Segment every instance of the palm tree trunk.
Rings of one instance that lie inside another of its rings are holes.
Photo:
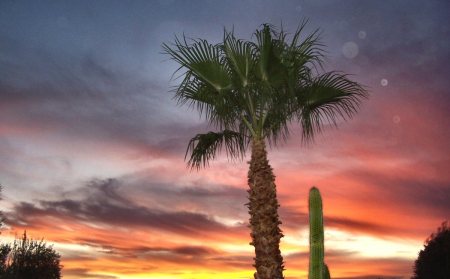
[[[283,259],[279,247],[280,240],[283,235],[279,227],[280,222],[277,210],[279,206],[276,194],[275,177],[269,164],[267,158],[267,154],[264,140],[253,139],[252,144],[252,151],[248,175],[249,195],[249,202],[248,204],[250,216],[250,224],[252,241],[250,244],[255,247],[255,262],[254,266],[257,271],[254,275],[255,279],[283,279]]]

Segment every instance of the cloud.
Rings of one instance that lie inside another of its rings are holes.
[[[85,268],[64,268],[64,276],[72,276],[76,278],[93,279],[119,279],[119,277],[110,275],[105,275],[97,274]]]
[[[75,142],[88,144],[116,146],[125,149],[135,149],[137,154],[160,156],[167,153],[184,155],[188,140],[205,126],[194,114],[178,108],[171,98],[167,84],[144,73],[143,69],[133,68],[127,64],[116,64],[114,59],[105,54],[91,49],[76,52],[69,55],[52,50],[45,46],[39,45],[33,48],[17,39],[7,39],[8,44],[4,47],[0,61],[0,98],[5,101],[0,102],[0,135],[13,141],[24,140],[31,136],[49,145],[66,143],[63,153]]]
[[[356,171],[352,173],[353,178],[363,183],[368,183],[379,190],[383,192],[383,199],[391,201],[409,208],[416,207],[418,211],[424,211],[438,213],[450,213],[450,205],[447,200],[450,200],[450,189],[449,185],[450,181],[437,181],[433,179],[421,179],[417,177],[408,178],[408,173],[401,173],[406,170],[401,169],[397,169],[396,173],[391,174],[369,171]],[[411,166],[414,169],[419,167]]]
[[[334,227],[335,228],[340,228],[347,231],[356,232],[364,232],[372,234],[381,235],[395,234],[396,229],[385,226],[372,222],[368,221],[364,221],[353,219],[342,217],[326,217],[324,221],[326,226]],[[398,234],[398,229],[397,232]]]
[[[95,181],[90,182],[84,189],[79,189],[82,199],[62,199],[54,201],[40,200],[37,205],[26,202],[21,202],[14,207],[14,212],[6,217],[11,225],[26,224],[31,227],[38,225],[40,220],[51,217],[62,220],[67,219],[72,219],[81,222],[93,222],[97,224],[105,224],[111,226],[116,226],[132,228],[145,228],[155,230],[169,231],[176,234],[193,236],[206,235],[213,233],[228,233],[235,234],[240,232],[241,228],[237,227],[233,228],[219,223],[209,216],[204,213],[190,212],[185,210],[175,211],[165,211],[147,206],[136,205],[133,201],[126,198],[117,193],[118,185],[116,180],[110,179],[109,180]],[[194,189],[187,191],[192,191],[208,195],[207,191],[201,191]],[[214,191],[209,194],[215,195]]]
[[[248,245],[248,229],[245,224],[236,223],[232,225],[225,224],[221,218],[213,212],[182,209],[183,200],[194,198],[199,201],[205,200],[207,204],[220,199],[231,199],[246,192],[223,186],[206,189],[195,187],[181,187],[174,185],[173,190],[161,191],[168,185],[162,185],[156,189],[151,185],[146,195],[172,200],[172,207],[158,207],[151,202],[142,206],[133,200],[134,195],[129,193],[137,189],[132,186],[127,187],[125,178],[119,179],[93,180],[79,188],[69,191],[60,191],[55,199],[39,200],[34,203],[26,202],[18,202],[7,215],[7,223],[11,228],[10,233],[25,230],[35,237],[45,237],[46,240],[56,242],[58,250],[62,254],[65,267],[64,275],[80,278],[101,278],[93,270],[109,270],[109,274],[137,274],[164,266],[168,271],[188,265],[192,268],[203,268],[205,262],[209,262],[208,268],[219,269],[225,265],[234,269],[242,269],[251,266],[252,257],[245,252],[235,252],[221,249],[226,243],[238,246]],[[117,264],[117,258],[124,259],[133,265]],[[77,269],[80,265],[87,269]],[[220,204],[216,211],[220,211]]]
[[[355,233],[357,232],[374,235],[390,235],[392,236],[403,233],[402,229],[393,226],[389,226],[375,222],[360,219],[356,216],[340,217],[334,215],[330,216],[326,215],[324,218],[324,224],[327,229],[336,228]],[[296,231],[297,230],[308,229],[308,212],[294,207],[289,207],[281,206],[279,211],[281,217],[283,229]]]

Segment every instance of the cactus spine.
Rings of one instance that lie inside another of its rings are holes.
[[[321,196],[319,190],[315,187],[311,187],[309,194],[309,212],[310,234],[309,240],[310,246],[309,271],[309,279],[330,279],[330,274],[327,266],[324,262],[324,231],[323,220],[322,201]]]

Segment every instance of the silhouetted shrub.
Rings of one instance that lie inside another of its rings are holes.
[[[419,252],[418,258],[415,262],[413,279],[450,279],[450,229],[448,226],[448,222],[444,222],[438,229],[436,233],[431,234],[429,238],[425,242],[424,249]]]
[[[39,241],[28,239],[25,232],[20,240],[15,240],[13,244],[2,244],[0,247],[0,278],[5,279],[61,279],[61,274],[60,255],[56,252],[55,252],[51,246],[47,246],[43,240]]]

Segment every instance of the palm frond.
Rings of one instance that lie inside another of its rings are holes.
[[[308,76],[312,68],[318,72],[318,69],[322,67],[324,56],[324,46],[320,40],[320,30],[317,29],[308,35],[301,41],[299,41],[301,36],[303,33],[308,21],[304,19],[301,23],[294,34],[290,44],[286,44],[286,48],[283,57],[283,62],[289,70],[288,71],[291,80],[294,79],[301,80]]]
[[[175,98],[179,105],[187,104],[192,108],[196,108],[202,117],[203,113],[210,124],[219,129],[231,128],[235,127],[236,118],[239,118],[240,109],[239,100],[231,91],[217,92],[203,81],[194,75],[191,71],[187,71],[183,80],[177,88],[175,92]]]
[[[321,132],[322,128],[325,122],[336,126],[338,117],[344,120],[352,118],[359,108],[362,100],[368,97],[367,91],[359,84],[348,79],[347,75],[334,72],[329,72],[315,78],[309,80],[306,86],[301,88],[297,93],[297,105],[296,109],[298,119],[302,126],[304,140],[312,140],[316,132]]]
[[[210,160],[215,158],[222,148],[224,148],[229,159],[236,159],[243,158],[246,149],[248,145],[248,138],[245,137],[245,133],[228,130],[225,130],[221,132],[209,132],[205,134],[198,134],[193,138],[189,142],[185,157],[185,160],[190,152],[190,158],[188,162],[188,167],[200,169],[198,168],[208,166]]]
[[[283,83],[284,79],[286,75],[286,70],[283,66],[281,62],[282,45],[277,39],[272,37],[272,35],[278,36],[279,34],[275,32],[274,28],[267,24],[263,24],[263,29],[255,32],[255,34],[257,41],[257,57],[258,69],[257,73],[261,82],[264,84],[265,83],[271,86],[277,86]]]
[[[292,117],[288,115],[288,111],[284,109],[270,109],[267,113],[265,120],[263,124],[263,134],[265,138],[267,138],[270,146],[276,145],[281,139],[284,143],[288,139],[289,135],[289,124]]]
[[[224,63],[227,63],[232,70],[231,73],[233,75],[238,79],[238,86],[244,88],[249,84],[253,70],[254,62],[252,53],[254,52],[254,44],[250,42],[236,39],[233,33],[225,31],[224,36],[223,50],[225,54],[225,59]]]
[[[166,54],[167,54],[174,60],[179,63],[181,67],[187,68],[194,75],[206,83],[217,91],[226,90],[231,88],[232,82],[228,74],[225,64],[221,63],[221,47],[217,45],[213,45],[204,40],[192,40],[193,44],[189,44],[183,35],[183,42],[176,36],[173,48],[166,44],[163,44],[163,48]]]

